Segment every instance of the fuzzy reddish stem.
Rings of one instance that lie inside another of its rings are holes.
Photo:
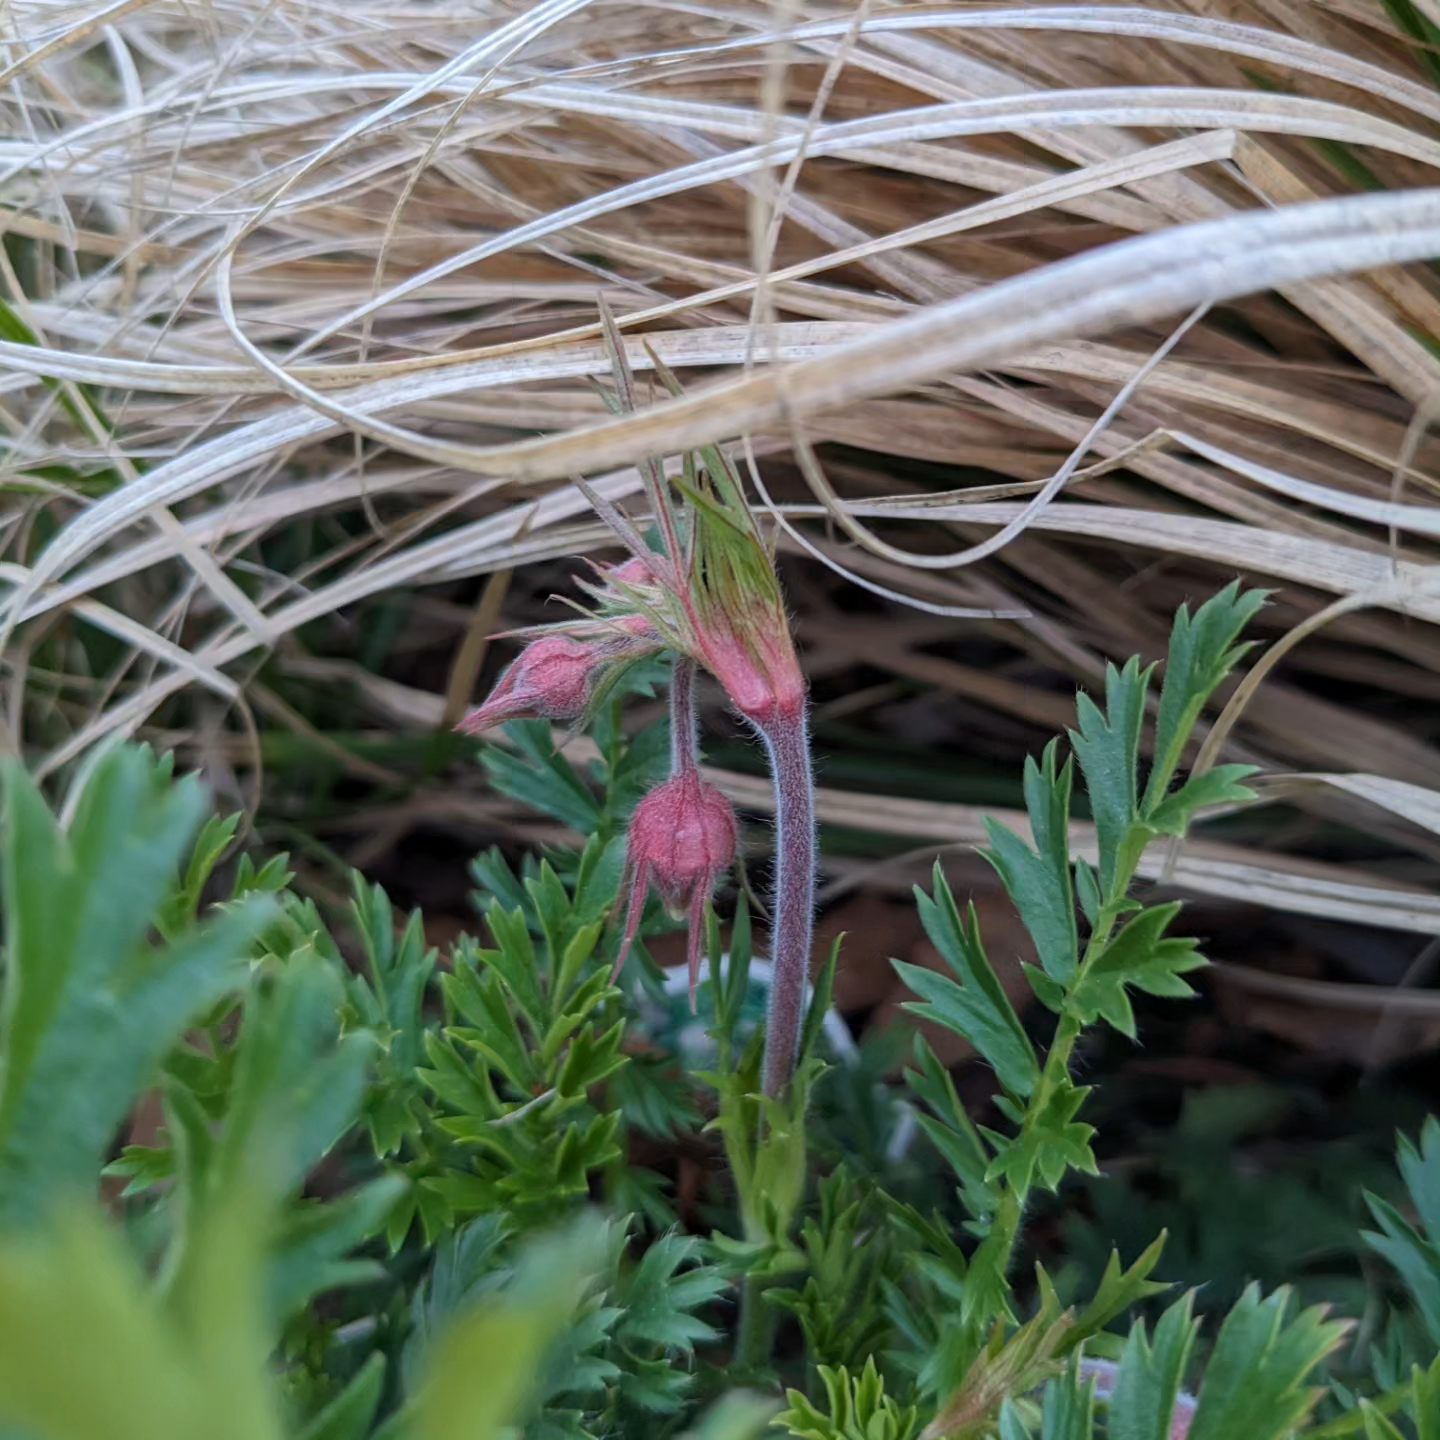
[[[803,706],[752,720],[768,751],[776,801],[775,830],[775,880],[771,940],[772,978],[768,1012],[763,1074],[763,1092],[774,1099],[785,1093],[798,1062],[812,943],[816,855],[813,778],[807,721]]]
[[[685,656],[677,656],[673,662],[670,692],[670,725],[671,775],[675,776],[695,770],[698,766],[697,725],[694,693],[697,667],[693,660]]]

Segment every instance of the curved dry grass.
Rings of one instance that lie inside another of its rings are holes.
[[[572,480],[582,472],[615,501],[639,496],[636,461],[698,443],[748,444],[793,548],[939,615],[1029,610],[1030,621],[994,620],[1007,644],[1091,684],[1105,656],[1153,648],[1175,601],[1243,573],[1281,587],[1280,626],[1335,608],[1249,702],[1233,742],[1275,771],[1334,772],[1342,783],[1293,787],[1306,805],[1358,790],[1384,813],[1389,792],[1345,775],[1434,787],[1440,768],[1434,727],[1318,699],[1293,674],[1368,680],[1420,702],[1440,696],[1439,450],[1427,430],[1440,398],[1440,288],[1424,260],[1440,257],[1440,97],[1380,3],[1240,2],[1220,22],[1205,4],[917,7],[871,3],[843,16],[797,0],[693,8],[564,0],[510,6],[129,0],[102,9],[29,1],[6,10],[0,55],[0,223],[5,229],[0,336],[6,730],[39,773],[53,773],[107,736],[142,731],[182,692],[216,731],[238,726],[258,658],[296,661],[287,636],[369,599],[604,545]],[[1035,721],[1046,704],[927,653],[945,629],[894,636],[851,655]],[[596,314],[601,296],[617,314],[640,375],[660,356],[691,390],[612,418],[589,383],[609,369]],[[317,537],[306,570],[279,574],[263,544],[301,526]],[[969,487],[932,492],[937,463]],[[93,629],[121,643],[119,661],[88,641]],[[846,645],[807,612],[822,648]]]

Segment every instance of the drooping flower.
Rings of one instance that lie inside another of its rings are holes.
[[[594,567],[606,583],[580,585],[599,602],[594,612],[581,610],[578,616],[562,623],[508,634],[534,636],[500,678],[482,705],[464,718],[456,728],[472,735],[519,718],[570,721],[580,718],[605,695],[626,665],[658,649],[664,641],[651,622],[635,605],[636,587],[645,583],[649,574],[642,561],[632,560],[619,567]]]
[[[687,765],[645,796],[633,812],[627,835],[626,872],[629,878],[625,928],[614,969],[617,976],[637,933],[647,894],[652,883],[671,913],[688,916],[689,930],[687,953],[691,1005],[694,1010],[706,909],[718,883],[736,859],[738,828],[735,810],[719,790],[702,779],[696,768]]]
[[[720,682],[735,710],[762,730],[803,715],[807,691],[782,610],[761,602],[708,606],[697,612],[695,631],[697,658]]]
[[[512,662],[483,704],[463,719],[457,728],[465,733],[476,734],[500,724],[519,719],[573,720],[584,712],[598,667],[604,659],[597,646],[562,634],[550,634],[530,642]]]

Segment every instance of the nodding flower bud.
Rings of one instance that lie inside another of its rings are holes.
[[[654,585],[655,581],[651,566],[642,558],[636,556],[606,571],[606,580],[632,586]]]
[[[796,720],[805,710],[805,683],[785,622],[757,606],[752,612],[715,616],[695,628],[700,659],[721,684],[735,709],[763,731]]]
[[[649,617],[639,612],[622,613],[619,608],[633,603],[619,592],[606,591],[618,609],[607,618],[616,630],[637,640],[658,643],[659,637]],[[619,565],[605,568],[602,572],[607,585],[618,585],[635,588],[652,587],[656,584],[654,573],[646,561],[637,556]]]
[[[460,722],[456,729],[471,735],[515,719],[572,720],[585,711],[597,665],[606,658],[596,647],[563,635],[547,635],[528,644],[510,665],[483,704]]]
[[[668,908],[689,915],[688,956],[691,1009],[695,1004],[706,906],[717,884],[735,860],[739,830],[735,812],[728,800],[692,767],[683,769],[645,796],[633,812],[628,832],[626,869],[630,878],[625,929],[615,967],[617,976],[637,932],[649,886],[653,884]]]

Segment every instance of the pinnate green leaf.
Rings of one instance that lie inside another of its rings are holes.
[[[982,1220],[992,1214],[998,1202],[998,1196],[985,1177],[991,1158],[959,1098],[953,1080],[922,1035],[917,1034],[913,1045],[919,1069],[907,1070],[906,1077],[910,1090],[934,1113],[916,1112],[917,1123],[955,1173],[959,1181],[966,1208],[973,1220]]]
[[[1077,696],[1077,729],[1070,731],[1071,744],[1084,776],[1097,835],[1100,887],[1107,899],[1127,881],[1144,840],[1132,835],[1137,819],[1137,792],[1136,771],[1147,687],[1154,667],[1141,668],[1137,659],[1132,659],[1121,669],[1106,667],[1106,707],[1103,712],[1087,694]]]
[[[1109,1397],[1108,1440],[1170,1440],[1174,1412],[1197,1329],[1192,1313],[1192,1297],[1187,1295],[1166,1310],[1156,1327],[1153,1345],[1149,1341],[1143,1321],[1133,1326],[1123,1351]]]
[[[924,1004],[907,1003],[905,1008],[963,1035],[993,1067],[1004,1087],[1014,1095],[1029,1095],[1039,1073],[1034,1051],[984,951],[973,904],[962,920],[938,862],[934,871],[935,895],[933,899],[917,889],[917,902],[927,935],[961,982],[917,966],[894,961],[894,969]]]
[[[730,1282],[718,1268],[701,1262],[697,1239],[672,1232],[651,1243],[619,1289],[623,1312],[618,1332],[623,1340],[652,1344],[666,1350],[689,1355],[696,1344],[715,1339],[715,1328],[696,1314],[730,1289]]]
[[[210,816],[206,821],[193,845],[181,884],[160,906],[155,919],[157,929],[167,938],[175,938],[194,920],[204,888],[224,853],[234,838],[241,817],[238,813],[223,817]]]
[[[313,1416],[300,1433],[299,1440],[365,1440],[370,1434],[374,1416],[381,1400],[386,1373],[385,1357],[377,1352],[372,1354],[347,1385],[320,1412]]]
[[[1440,1353],[1425,1370],[1416,1365],[1412,1370],[1410,1410],[1411,1416],[1415,1423],[1416,1440],[1440,1440]]]
[[[1190,778],[1175,792],[1163,798],[1155,808],[1145,816],[1147,825],[1158,834],[1179,836],[1184,834],[1198,810],[1211,806],[1244,804],[1255,799],[1255,792],[1241,782],[1258,770],[1254,765],[1228,764],[1212,768]]]
[[[484,745],[480,759],[495,790],[552,817],[584,835],[594,832],[601,818],[601,808],[592,790],[562,755],[557,752],[547,721],[518,721],[505,726],[503,731],[516,748],[512,751],[495,744]]]
[[[1155,1295],[1161,1294],[1171,1287],[1148,1279],[1161,1257],[1167,1236],[1163,1230],[1128,1269],[1122,1269],[1118,1253],[1112,1250],[1094,1297],[1076,1321],[1076,1338],[1086,1338],[1099,1332],[1114,1319]]]
[[[1224,1321],[1206,1370],[1188,1440],[1231,1440],[1239,1434],[1250,1440],[1278,1440],[1289,1435],[1310,1412],[1320,1392],[1306,1384],[1318,1365],[1339,1345],[1348,1326],[1343,1322],[1326,1321],[1322,1307],[1311,1307],[1289,1321],[1290,1293],[1283,1289],[1262,1300],[1258,1287],[1251,1285]]]
[[[200,1285],[169,1313],[116,1234],[85,1210],[54,1217],[48,1231],[0,1246],[0,1424],[19,1425],[29,1440],[174,1440],[280,1440],[278,1401],[266,1371],[272,1339],[262,1327],[259,1287],[265,1230],[271,1211],[248,1185],[227,1196],[201,1241]]]
[[[1396,1269],[1413,1298],[1431,1338],[1440,1346],[1440,1121],[1430,1116],[1422,1129],[1419,1147],[1402,1136],[1398,1149],[1398,1166],[1416,1211],[1419,1226],[1413,1225],[1390,1203],[1367,1192],[1366,1200],[1381,1233],[1366,1232],[1363,1238]]]
[[[534,1244],[521,1261],[513,1279],[503,1290],[452,1321],[433,1343],[411,1410],[407,1430],[418,1440],[493,1440],[502,1430],[522,1417],[550,1347],[563,1336],[603,1265],[608,1227],[588,1215],[560,1235]]]
[[[1359,1409],[1363,1418],[1366,1440],[1406,1440],[1403,1432],[1368,1400],[1361,1400]]]
[[[818,1375],[825,1393],[823,1403],[814,1403],[798,1390],[788,1390],[789,1409],[777,1416],[774,1423],[799,1440],[910,1440],[920,1429],[917,1409],[899,1404],[885,1392],[885,1383],[872,1358],[854,1376],[844,1367],[819,1366]]]
[[[1065,1374],[1050,1381],[1044,1393],[1041,1420],[1040,1440],[1094,1440],[1094,1388],[1082,1378],[1080,1368],[1073,1360]]]
[[[12,1223],[41,1219],[53,1206],[93,1190],[114,1131],[187,1022],[243,982],[249,946],[274,909],[264,896],[248,899],[167,945],[152,945],[148,934],[157,911],[177,886],[178,867],[205,807],[204,794],[193,780],[172,783],[168,768],[140,747],[115,747],[90,769],[68,830],[63,831],[17,763],[8,761],[3,775],[6,805],[0,878],[9,962],[0,1039],[0,1214]]]
[[[1398,1148],[1398,1165],[1406,1188],[1415,1206],[1420,1223],[1433,1243],[1440,1244],[1440,1120],[1432,1115],[1424,1122],[1418,1146],[1402,1136]]]
[[[1249,646],[1235,644],[1240,632],[1266,603],[1269,592],[1256,590],[1242,592],[1237,582],[1225,587],[1192,614],[1182,605],[1173,624],[1156,723],[1154,761],[1143,804],[1147,817],[1158,810],[1179,765],[1184,749],[1206,702]]]
[[[981,852],[998,873],[1034,942],[1044,970],[1056,983],[1065,984],[1073,977],[1078,959],[1078,937],[1071,877],[1068,836],[1072,767],[1068,760],[1057,770],[1057,742],[1047,746],[1038,766],[1031,756],[1025,761],[1024,789],[1034,848],[988,817],[985,824],[989,847]]]
[[[1129,1037],[1134,1038],[1134,1017],[1124,988],[1128,985],[1163,998],[1186,998],[1194,992],[1180,976],[1207,963],[1197,952],[1194,939],[1165,936],[1165,932],[1180,910],[1178,901],[1141,910],[1130,918],[1089,966],[1071,998],[1079,1014],[1088,1023],[1100,1017]]]
[[[986,1128],[981,1129],[995,1151],[985,1179],[990,1182],[1004,1175],[1013,1189],[1023,1192],[1036,1182],[1052,1191],[1070,1168],[1089,1174],[1098,1173],[1090,1142],[1095,1128],[1074,1118],[1090,1093],[1088,1087],[1075,1087],[1067,1078],[1056,1084],[1042,1106],[1029,1110],[1029,1124],[1013,1140]]]

